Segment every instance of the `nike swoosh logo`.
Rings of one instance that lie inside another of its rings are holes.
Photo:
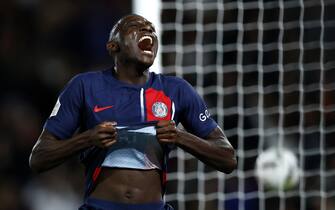
[[[103,111],[107,109],[109,109],[113,107],[114,106],[109,106],[99,107],[96,105],[93,110],[95,113]]]

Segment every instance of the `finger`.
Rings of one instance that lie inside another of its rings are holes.
[[[116,138],[116,134],[103,133],[99,133],[97,137],[98,141],[101,141],[107,139],[115,139]]]
[[[175,133],[166,133],[162,134],[158,134],[157,137],[157,138],[161,140],[162,139],[173,139],[177,136],[176,135]]]
[[[113,121],[107,121],[103,122],[99,125],[102,127],[115,127],[117,124],[117,122]]]
[[[169,133],[171,132],[174,133],[176,132],[176,126],[172,125],[169,125],[169,126],[158,128],[156,128],[156,134]]]
[[[168,132],[166,131],[168,130],[164,127],[160,128],[156,128],[156,135],[160,134]]]
[[[170,130],[176,130],[177,128],[177,127],[174,121],[172,121],[169,126],[168,126]]]
[[[104,147],[109,147],[113,145],[115,142],[116,144],[116,140],[113,140],[109,141],[105,143],[103,143]]]
[[[157,126],[158,127],[170,127],[168,126],[176,127],[176,124],[174,120],[167,120],[169,121],[165,120],[160,120],[162,121],[158,121]]]
[[[176,124],[174,120],[170,120],[169,123],[169,125],[174,126],[176,126]]]
[[[170,121],[168,120],[161,120],[157,122],[157,127],[164,127],[169,125],[170,123]]]
[[[162,143],[174,143],[176,142],[172,139],[159,139],[159,142]]]
[[[101,144],[105,144],[111,142],[112,141],[116,141],[116,139],[112,138],[107,139],[101,140]]]
[[[100,127],[98,130],[99,133],[107,133],[112,134],[117,132],[117,129],[116,128],[112,126],[113,127],[107,126],[109,127]]]
[[[156,135],[162,134],[169,133],[169,129],[165,127],[164,128],[160,128],[156,130]]]

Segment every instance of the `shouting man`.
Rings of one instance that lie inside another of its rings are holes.
[[[158,45],[157,38],[153,24],[141,16],[137,15],[128,15],[119,20],[112,30],[106,48],[116,64],[113,68],[101,71],[79,74],[70,81],[61,93],[51,114],[45,123],[44,128],[32,151],[30,158],[30,166],[34,171],[41,172],[52,168],[62,163],[70,157],[79,154],[82,162],[85,166],[86,179],[85,198],[80,210],[123,210],[127,209],[136,210],[155,210],[172,209],[163,199],[166,180],[168,153],[173,147],[180,147],[208,165],[225,173],[230,173],[235,169],[237,164],[234,150],[221,129],[211,117],[202,98],[195,91],[189,83],[182,79],[149,72],[149,68],[153,63],[157,53]],[[181,129],[176,126],[181,123],[185,129]]]

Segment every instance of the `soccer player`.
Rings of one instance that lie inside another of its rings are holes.
[[[42,172],[57,166],[72,156],[80,154],[81,160],[85,167],[86,183],[84,204],[79,209],[84,210],[92,209],[113,210],[129,209],[134,210],[151,210],[172,209],[170,205],[165,204],[163,200],[166,178],[168,154],[172,148],[179,147],[190,153],[206,164],[225,173],[231,173],[236,167],[235,151],[216,122],[211,118],[204,102],[189,83],[180,78],[152,73],[147,69],[153,64],[158,48],[158,42],[153,24],[141,16],[137,15],[128,15],[119,20],[112,30],[107,45],[107,49],[114,60],[115,64],[114,68],[95,72],[82,73],[73,78],[62,91],[50,116],[45,123],[44,128],[31,153],[30,160],[30,166],[34,171]],[[182,124],[185,129],[177,128],[178,123]]]

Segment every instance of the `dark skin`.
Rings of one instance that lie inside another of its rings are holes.
[[[118,24],[113,28],[111,38],[107,45],[107,49],[113,57],[115,62],[115,75],[119,80],[127,83],[140,85],[145,84],[149,77],[148,68],[153,64],[157,51],[158,43],[154,28],[152,24],[141,16],[131,15],[120,20]],[[30,160],[30,165],[33,170],[37,172],[42,172],[50,169],[62,163],[71,157],[77,155],[81,151],[92,146],[96,146],[102,148],[107,148],[112,147],[117,140],[117,135],[116,122],[102,122],[94,127],[67,140],[61,140],[47,131],[43,130],[31,153]],[[160,201],[162,198],[161,189],[160,172],[157,170],[144,170],[109,168],[103,168],[97,181],[97,185],[91,196],[97,198],[113,201],[127,203],[147,203]],[[158,141],[162,144],[173,144],[192,154],[200,160],[214,168],[225,173],[231,173],[236,167],[237,163],[234,150],[222,131],[219,127],[215,128],[205,139],[200,138],[188,132],[177,127],[174,121],[158,121],[156,131]],[[150,49],[145,52],[138,47],[138,40],[145,35],[151,37],[153,41]]]

